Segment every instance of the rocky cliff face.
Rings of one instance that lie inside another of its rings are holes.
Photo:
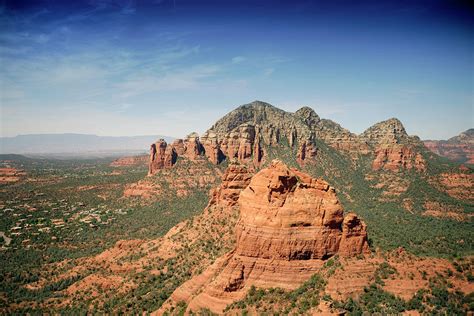
[[[360,135],[360,138],[364,140],[369,144],[373,146],[378,146],[382,144],[397,144],[410,143],[413,138],[409,137],[403,125],[399,120],[395,118],[390,119],[377,123],[369,128]]]
[[[470,129],[457,136],[451,138],[446,141],[442,140],[441,141],[431,140],[424,141],[425,146],[430,150],[435,153],[441,156],[457,162],[465,163],[470,164],[474,164],[474,129]]]
[[[310,107],[303,107],[294,113],[285,112],[267,103],[259,101],[254,102],[241,106],[224,116],[200,137],[195,133],[189,135],[186,139],[174,141],[167,153],[162,141],[153,145],[150,163],[150,174],[154,174],[157,170],[168,167],[173,164],[177,156],[182,156],[194,160],[205,157],[214,164],[220,164],[223,160],[236,161],[257,167],[259,167],[266,161],[268,148],[277,146],[296,149],[296,161],[302,166],[309,162],[314,163],[317,157],[318,149],[317,140],[321,141],[333,148],[356,159],[360,155],[374,154],[373,170],[383,169],[391,171],[397,171],[402,168],[422,171],[426,168],[424,160],[415,147],[420,143],[418,138],[408,136],[401,122],[395,118],[375,124],[359,136],[350,132],[331,120],[321,119]]]
[[[247,166],[238,164],[231,164],[226,170],[222,178],[222,182],[220,186],[212,191],[210,200],[209,205],[218,205],[223,207],[236,206],[241,191],[246,188],[250,181],[255,170],[247,168]]]
[[[156,171],[161,169],[168,168],[172,167],[176,162],[177,156],[176,152],[173,147],[168,145],[164,139],[160,139],[155,143],[150,146],[149,175],[156,173]]]
[[[322,140],[332,147],[339,150],[351,152],[367,153],[369,148],[366,143],[358,138],[358,136],[343,128],[338,124],[330,120],[322,119],[316,114],[314,110],[308,107],[303,107],[295,112],[295,116],[299,117],[311,130],[315,138]]]
[[[200,141],[197,133],[192,133],[184,139],[176,139],[171,145],[167,144],[165,140],[161,139],[150,146],[149,171],[148,175],[156,174],[161,169],[171,168],[176,162],[179,155],[193,161],[202,157],[204,153],[204,148]]]
[[[308,175],[294,169],[290,169],[280,161],[273,161],[268,168],[263,169],[254,176],[247,187],[241,193],[238,201],[240,208],[240,217],[236,226],[236,245],[234,250],[220,258],[201,275],[183,284],[172,296],[175,300],[180,299],[189,303],[189,309],[197,311],[201,308],[209,308],[214,312],[220,313],[226,305],[242,297],[251,285],[263,287],[280,287],[288,289],[295,288],[321,268],[325,259],[337,254],[344,256],[351,256],[368,252],[366,225],[352,212],[344,217],[342,207],[337,198],[334,189],[322,180],[312,178]]]
[[[388,120],[375,124],[359,136],[363,140],[373,148],[375,157],[372,164],[372,170],[386,170],[396,172],[402,169],[408,170],[412,169],[423,172],[426,168],[426,162],[420,153],[416,148],[421,143],[417,137],[408,136],[403,125],[398,119],[393,118]]]
[[[216,122],[206,133],[206,140],[212,135],[215,143],[223,158],[235,159],[241,162],[250,162],[257,166],[265,159],[266,154],[264,148],[284,143],[291,147],[301,145],[306,142],[310,142],[314,137],[313,133],[307,124],[298,115],[280,110],[267,103],[256,101],[249,104],[241,106],[228,114]],[[314,156],[311,152],[301,154],[301,160],[305,160]],[[212,162],[215,155],[215,149],[209,155],[206,151],[206,155]]]
[[[424,159],[420,153],[416,152],[413,146],[407,145],[394,144],[388,145],[384,144],[376,148],[375,155],[375,159],[373,160],[372,167],[373,170],[382,170],[380,169],[388,170],[396,172],[402,169],[411,170],[409,169],[414,169],[418,171],[424,171],[426,168],[426,163]]]
[[[177,139],[169,147],[163,139],[151,146],[150,153],[150,168],[149,175],[155,174],[157,170],[170,167],[174,164],[178,155],[194,160],[204,156],[214,164],[219,164],[225,159],[255,166],[260,166],[265,157],[265,147],[277,145],[282,142],[287,143],[290,147],[299,145],[298,161],[302,163],[307,160],[315,157],[316,149],[312,141],[314,134],[300,116],[283,111],[263,102],[257,101],[239,107],[222,118],[200,137],[195,133],[189,134],[185,140]],[[316,114],[311,110],[310,117]]]
[[[236,254],[241,256],[287,260],[323,259],[335,255],[341,244],[341,236],[343,225],[343,209],[336,196],[335,191],[328,183],[320,179],[314,179],[309,176],[294,169],[290,169],[280,161],[274,161],[269,167],[259,172],[252,180],[247,188],[240,195],[240,218],[237,228],[237,241]],[[362,253],[364,249],[355,249],[354,254]],[[360,226],[361,230],[366,238],[365,227]]]

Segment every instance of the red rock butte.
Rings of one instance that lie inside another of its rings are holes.
[[[334,189],[322,179],[315,179],[295,169],[291,169],[278,160],[273,160],[270,165],[253,176],[249,184],[240,194],[238,202],[240,209],[240,217],[236,226],[236,245],[234,250],[220,258],[201,274],[186,282],[173,293],[170,300],[175,302],[186,301],[190,310],[198,311],[203,307],[220,314],[227,305],[243,297],[252,285],[259,287],[280,287],[286,289],[294,289],[308,279],[322,267],[326,259],[337,254],[347,257],[369,252],[365,223],[351,212],[344,217],[342,206],[338,200]]]

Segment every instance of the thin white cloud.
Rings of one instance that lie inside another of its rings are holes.
[[[119,113],[123,113],[132,108],[133,108],[133,105],[129,103],[123,103],[119,105],[118,104],[116,112]]]
[[[241,56],[237,56],[232,58],[232,63],[234,64],[238,64],[243,62],[247,59],[245,57]]]
[[[152,75],[148,74],[144,75],[137,75],[123,82],[117,83],[117,89],[121,91],[120,96],[125,98],[146,93],[163,91],[186,90],[199,88],[203,82],[204,79],[214,76],[219,72],[221,66],[215,65],[197,65],[192,67],[180,70],[176,72],[169,72],[162,74],[156,74]]]
[[[267,68],[263,70],[263,72],[264,76],[268,77],[272,75],[275,72],[275,68]]]

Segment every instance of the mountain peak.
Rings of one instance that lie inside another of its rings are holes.
[[[457,136],[453,137],[454,138],[467,139],[472,140],[474,137],[474,128],[471,128],[461,133]]]
[[[407,134],[405,130],[404,126],[401,121],[397,118],[394,117],[377,123],[372,126],[373,127],[388,129],[393,130],[394,133],[398,133]]]
[[[402,123],[399,119],[395,118],[391,118],[384,121],[379,122],[375,124],[369,128],[360,135],[363,139],[369,143],[373,144],[384,143],[399,143],[409,139],[409,137]]]
[[[293,117],[291,113],[288,113],[268,103],[257,100],[250,103],[242,105],[230,112],[215,123],[210,129],[219,135],[227,133],[235,129],[245,123],[252,125],[257,125],[276,124],[281,123],[281,125],[285,125],[285,123],[300,121]]]
[[[303,106],[303,107],[296,111],[295,115],[301,118],[307,125],[312,126],[318,123],[321,119],[313,109],[307,106]]]

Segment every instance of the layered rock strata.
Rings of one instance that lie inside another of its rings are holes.
[[[251,285],[262,287],[279,287],[290,289],[297,287],[320,269],[326,259],[337,254],[344,256],[351,256],[368,252],[366,225],[354,214],[343,215],[343,209],[336,196],[335,190],[321,179],[314,179],[307,175],[294,169],[290,169],[280,161],[273,161],[268,168],[262,170],[253,177],[246,189],[241,192],[239,197],[240,217],[236,226],[236,245],[234,250],[219,259],[200,275],[185,283],[173,293],[172,299],[186,301],[190,310],[197,311],[202,308],[208,308],[217,313],[222,312],[226,305],[242,297]]]
[[[396,172],[403,169],[408,170],[412,169],[420,172],[426,170],[426,162],[417,148],[421,143],[418,137],[409,136],[406,131],[402,123],[396,117],[388,120],[378,123],[368,129],[359,136],[374,149],[374,159],[372,163],[372,170],[386,170]]]
[[[177,157],[176,152],[173,147],[168,145],[164,139],[160,139],[155,143],[150,146],[149,175],[156,173],[156,171],[161,169],[168,168],[174,165],[176,161]]]
[[[255,170],[247,168],[247,166],[238,164],[231,164],[226,170],[222,178],[222,182],[220,186],[212,191],[210,200],[209,205],[217,205],[225,207],[232,206],[236,206],[240,194],[242,190],[246,188],[250,181]]]
[[[219,164],[224,160],[235,161],[259,167],[266,157],[265,148],[269,146],[274,146],[286,144],[291,147],[298,146],[298,161],[302,164],[310,159],[315,158],[317,151],[314,142],[314,133],[298,115],[283,111],[263,102],[257,101],[242,106],[223,117],[200,137],[195,133],[189,134],[185,140],[177,139],[169,146],[162,140],[152,145],[150,152],[150,175],[155,174],[158,170],[172,166],[176,160],[175,156],[181,156],[193,160],[206,156],[212,164]],[[167,147],[173,148],[165,152]],[[317,116],[312,109],[313,115]]]
[[[374,158],[372,166],[374,170],[380,170],[397,171],[401,169],[425,170],[426,164],[417,147],[422,142],[416,137],[408,136],[401,122],[394,118],[375,124],[359,136],[350,132],[331,120],[321,119],[310,107],[303,107],[294,113],[286,112],[264,102],[256,101],[241,106],[224,116],[200,137],[195,133],[190,134],[184,140],[178,139],[171,144],[169,152],[165,152],[162,141],[156,143],[152,149],[149,174],[154,174],[157,170],[168,167],[173,164],[177,156],[181,156],[193,160],[205,157],[213,164],[218,164],[225,160],[238,162],[259,167],[263,164],[268,156],[270,148],[278,147],[284,151],[293,148],[296,153],[296,161],[302,166],[308,163],[315,163],[318,153],[318,140],[339,151],[350,155],[355,161],[361,155],[373,154]]]
[[[406,145],[394,144],[389,146],[385,145],[382,145],[377,148],[375,152],[375,159],[373,160],[372,167],[373,170],[378,170],[383,169],[397,172],[401,169],[405,169],[407,170],[414,169],[418,171],[424,171],[426,168],[426,163],[424,159],[420,153],[416,152],[412,146]]]
[[[197,133],[192,133],[184,139],[176,139],[172,144],[168,144],[165,140],[161,139],[150,146],[149,170],[148,175],[153,175],[162,169],[171,168],[176,163],[178,156],[183,156],[190,160],[196,160],[203,156],[204,152],[204,148],[200,141]]]

